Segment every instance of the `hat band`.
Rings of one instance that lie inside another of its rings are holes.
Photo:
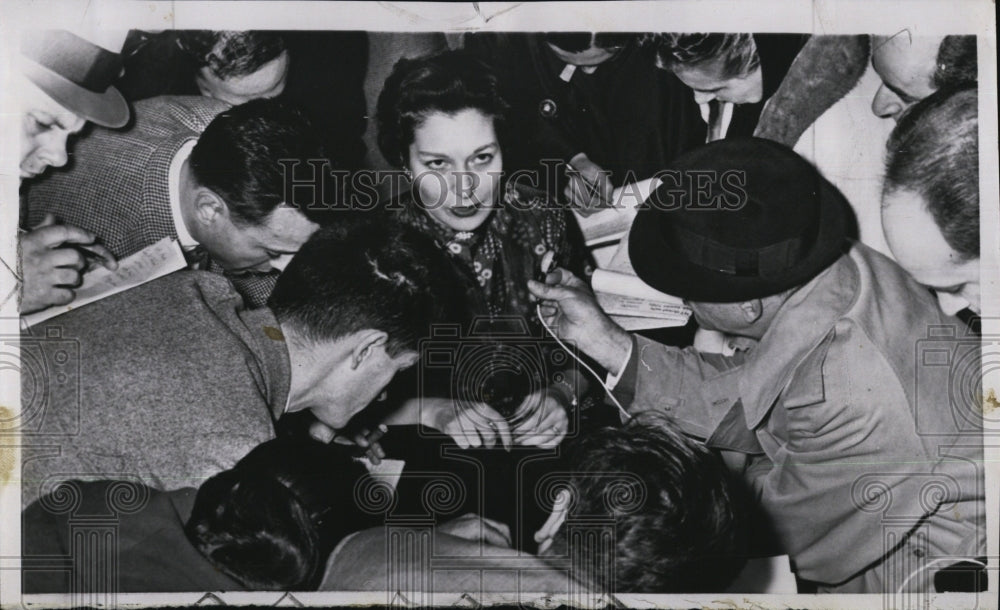
[[[121,73],[123,63],[120,55],[107,50],[65,30],[50,30],[39,36],[27,36],[22,39],[22,54],[79,86],[96,93],[104,93]]]
[[[775,278],[792,268],[799,260],[804,249],[802,237],[794,237],[765,247],[748,249],[732,247],[691,232],[679,227],[673,227],[673,232],[678,244],[690,262],[698,266],[729,275],[744,277]]]

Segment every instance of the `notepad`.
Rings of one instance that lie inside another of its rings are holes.
[[[579,225],[587,246],[592,247],[619,241],[627,232],[637,213],[637,207],[646,200],[659,184],[659,180],[655,178],[650,178],[645,180],[625,185],[614,190],[610,207],[586,216],[574,210],[574,214]]]
[[[55,306],[21,317],[25,324],[30,327],[44,321],[107,297],[135,287],[173,272],[187,267],[183,252],[175,238],[165,238],[119,261],[117,269],[113,272],[102,266],[89,270],[84,276],[82,285],[76,289],[76,298],[67,305]]]
[[[605,312],[611,316],[622,316],[630,319],[624,322],[650,324],[654,326],[682,326],[686,324],[692,311],[678,298],[653,289],[636,276],[627,273],[598,269],[593,273],[592,286],[598,303]],[[635,318],[647,318],[646,322],[641,322]]]

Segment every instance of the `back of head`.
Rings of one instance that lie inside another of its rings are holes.
[[[582,569],[596,589],[629,592],[718,592],[732,582],[746,561],[745,500],[720,459],[702,444],[684,436],[661,414],[643,413],[621,428],[605,427],[579,439],[571,447],[568,457],[574,471],[571,479],[572,497],[568,519],[557,535],[555,545],[567,549],[578,572]],[[573,537],[566,541],[567,529],[577,523],[597,523],[601,518],[613,520],[614,536],[611,546],[580,544],[588,537]]]
[[[318,230],[295,256],[279,278],[268,303],[283,326],[287,325],[303,337],[314,342],[333,341],[359,330],[374,329],[386,332],[388,336],[387,351],[392,357],[405,350],[417,350],[418,342],[428,335],[433,323],[464,318],[460,311],[462,300],[455,269],[447,256],[429,237],[385,219],[384,222],[353,226],[349,228],[328,227]]]
[[[326,161],[326,154],[314,128],[302,113],[294,106],[274,99],[257,99],[229,109],[215,117],[198,139],[189,159],[192,174],[198,185],[212,190],[226,202],[235,222],[247,225],[261,225],[282,202],[298,208],[308,216],[317,205],[314,189],[287,189],[285,166],[280,160],[307,161],[315,159]]]
[[[191,30],[179,33],[179,42],[198,67],[208,67],[218,77],[224,79],[252,74],[286,50],[283,38],[277,33],[265,31],[227,31]]]
[[[656,62],[659,67],[670,71],[699,68],[707,66],[719,71],[719,77],[724,79],[742,77],[752,72],[761,64],[753,36],[748,33],[711,34],[707,33],[665,33],[653,35],[645,42],[653,45],[656,51]]]
[[[904,189],[920,195],[949,245],[967,259],[979,258],[980,254],[979,212],[978,97],[975,86],[956,90],[940,90],[911,107],[899,120],[888,141],[883,195]]]
[[[939,47],[937,57],[937,67],[932,78],[932,83],[936,89],[958,88],[976,84],[978,80],[977,37],[973,35],[950,35],[944,37]]]
[[[504,141],[503,127],[509,107],[501,96],[499,82],[492,69],[471,53],[461,50],[451,50],[412,59],[401,59],[396,63],[379,96],[377,107],[378,145],[385,159],[399,167],[406,166],[407,151],[414,138],[414,131],[430,113],[440,112],[450,115],[466,109],[475,109],[492,118],[502,148]]]
[[[283,437],[259,445],[233,468],[212,477],[200,487],[192,513],[184,530],[196,548],[221,570],[252,589],[283,590],[311,585],[317,577],[327,556],[341,539],[352,531],[370,525],[371,517],[359,509],[353,499],[356,486],[368,471],[349,456],[346,449],[338,445],[328,445],[306,438]]]

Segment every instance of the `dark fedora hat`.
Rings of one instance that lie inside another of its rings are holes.
[[[59,104],[78,115],[99,125],[116,128],[124,126],[130,118],[129,108],[121,93],[111,85],[122,71],[123,62],[119,53],[107,49],[67,30],[43,30],[25,33],[21,43],[21,53],[26,60],[22,62],[24,75]]]
[[[806,283],[844,254],[850,225],[850,209],[844,197],[813,166],[784,145],[758,138],[735,138],[713,142],[681,156],[660,174],[661,184],[646,201],[633,222],[628,245],[631,262],[640,279],[658,290],[690,301],[726,303],[770,296]]]

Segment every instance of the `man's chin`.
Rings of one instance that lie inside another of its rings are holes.
[[[239,277],[244,277],[267,274],[274,270],[270,269],[266,270],[260,270],[254,267],[245,267],[241,268],[227,268],[226,273],[227,275]]]

